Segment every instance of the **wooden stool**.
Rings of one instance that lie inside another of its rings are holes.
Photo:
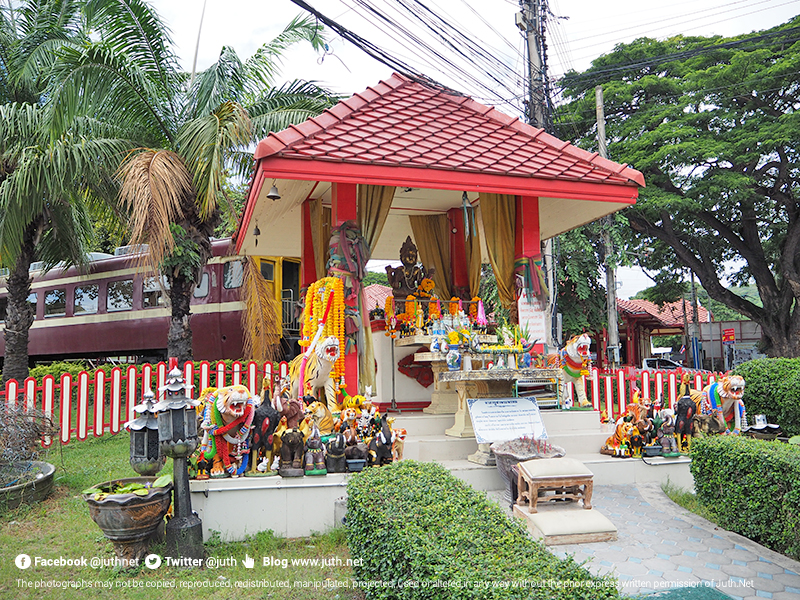
[[[568,458],[555,458],[551,459],[536,459],[517,464],[518,476],[517,483],[518,493],[516,503],[520,506],[528,505],[530,513],[536,513],[538,501],[563,500],[583,500],[584,509],[591,509],[591,499],[593,488],[593,474],[584,464],[577,460]]]

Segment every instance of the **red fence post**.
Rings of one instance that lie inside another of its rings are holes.
[[[115,434],[119,432],[121,428],[122,386],[122,370],[118,367],[114,367],[111,372],[110,414],[109,428],[111,433]]]
[[[62,444],[68,444],[71,434],[71,417],[72,395],[72,381],[70,373],[64,373],[61,377],[60,412],[60,439]]]

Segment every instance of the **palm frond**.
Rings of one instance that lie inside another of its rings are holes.
[[[276,360],[279,356],[281,332],[280,308],[269,283],[262,277],[255,259],[248,257],[245,265],[241,295],[245,307],[242,313],[242,328],[244,336],[243,358],[260,362]]]
[[[117,54],[124,54],[145,73],[149,79],[157,81],[162,88],[167,89],[173,75],[178,69],[178,60],[171,48],[173,43],[169,30],[153,7],[144,0],[87,0],[84,9],[88,22],[98,28],[105,43]]]
[[[254,141],[260,140],[271,132],[284,129],[292,124],[296,124],[320,114],[326,109],[331,107],[341,100],[341,98],[315,83],[299,80],[286,83],[278,88],[273,88],[263,94],[246,108],[253,123],[253,129]]]
[[[283,53],[286,49],[295,44],[304,41],[310,42],[313,48],[318,51],[323,49],[326,42],[324,27],[315,19],[308,15],[304,16],[297,15],[284,29],[277,37],[261,46],[245,64],[248,73],[248,77],[258,88],[253,93],[258,94],[257,90],[272,86],[280,69],[280,60]]]
[[[50,112],[51,135],[59,135],[70,127],[75,118],[82,115],[95,116],[103,114],[113,115],[119,126],[127,128],[131,138],[155,145],[174,144],[174,117],[169,110],[169,100],[170,90],[166,90],[127,55],[117,53],[100,42],[79,50],[72,47],[62,47],[52,71],[52,85],[48,91]]]
[[[128,210],[130,216],[131,244],[149,244],[150,251],[147,261],[154,272],[174,247],[174,240],[169,225],[179,213],[185,200],[194,197],[191,175],[179,155],[167,150],[140,149],[129,156],[119,169],[118,176],[121,181],[119,196],[123,207]]]
[[[192,173],[200,216],[204,220],[209,220],[222,199],[222,188],[225,178],[225,162],[230,150],[246,145],[250,140],[250,120],[242,107],[235,102],[225,102],[209,115],[197,118],[189,122],[179,134],[179,145],[186,160],[187,167]]]
[[[246,90],[246,73],[243,64],[233,48],[224,46],[216,63],[197,75],[190,95],[192,106],[189,111],[193,118],[210,112],[225,101],[240,101]]]

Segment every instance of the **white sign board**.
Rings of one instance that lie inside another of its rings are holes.
[[[527,290],[523,288],[517,301],[518,307],[519,323],[521,327],[526,328],[532,338],[530,341],[537,341],[540,343],[546,343],[547,337],[547,322],[546,313],[535,298],[529,302],[527,298]]]
[[[486,443],[499,442],[525,437],[537,439],[548,439],[536,399],[532,397],[522,398],[492,398],[466,399],[476,437],[477,443]]]

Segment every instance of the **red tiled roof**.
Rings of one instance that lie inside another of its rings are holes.
[[[682,301],[677,301],[672,303],[668,303],[661,307],[654,303],[646,300],[639,299],[625,300],[617,299],[617,307],[620,312],[627,313],[633,315],[648,315],[654,318],[665,326],[682,326],[684,306]],[[706,308],[699,306],[698,311],[699,322],[710,322],[710,314]],[[693,307],[691,302],[687,302],[685,307],[688,322],[693,322]]]
[[[392,295],[392,289],[391,287],[378,284],[372,284],[364,287],[365,303],[368,311],[375,309],[376,307],[383,309],[385,306],[386,299]]]
[[[273,157],[344,163],[446,170],[511,176],[644,186],[644,179],[641,173],[559,140],[543,131],[466,97],[449,94],[396,74],[388,79],[336,105],[319,116],[271,135],[259,143],[255,153],[255,159]]]

